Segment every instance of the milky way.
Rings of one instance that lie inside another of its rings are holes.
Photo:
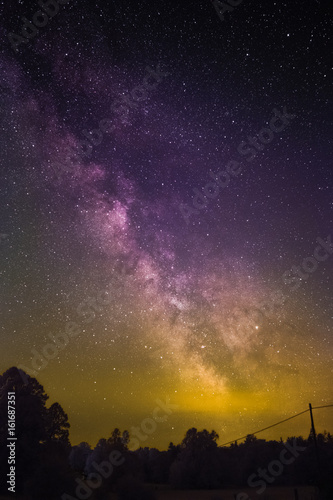
[[[332,232],[332,207],[328,97],[329,93],[327,45],[329,8],[316,2],[266,5],[262,2],[244,2],[220,19],[210,2],[189,9],[173,1],[169,6],[114,2],[110,7],[98,1],[93,4],[69,2],[33,37],[13,51],[7,34],[21,32],[23,16],[31,20],[36,10],[21,4],[2,7],[1,106],[2,219],[0,228],[2,323],[2,371],[15,364],[32,369],[33,348],[40,353],[53,335],[63,332],[70,321],[79,325],[79,333],[36,373],[49,395],[64,406],[72,424],[72,442],[107,437],[112,425],[124,428],[135,424],[154,408],[156,398],[170,397],[180,407],[173,420],[150,439],[160,447],[181,439],[188,427],[213,427],[227,439],[305,408],[309,401],[329,403],[332,366],[332,257],[330,253],[303,279],[295,274],[292,287],[285,273],[314,254],[318,238],[325,240]],[[332,425],[332,416],[325,413],[319,423],[324,426]],[[305,421],[298,431],[306,435],[309,425]],[[293,115],[283,127],[282,114]]]

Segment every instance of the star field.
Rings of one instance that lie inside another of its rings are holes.
[[[320,245],[327,259],[315,260],[318,238],[325,242],[332,235],[331,90],[329,51],[331,7],[325,2],[309,1],[292,3],[243,1],[221,20],[210,1],[187,7],[174,1],[165,6],[151,2],[68,2],[36,35],[13,50],[8,35],[21,32],[24,17],[31,20],[37,8],[18,2],[1,7],[3,52],[0,57],[2,200],[1,235],[1,369],[22,365],[35,374],[53,400],[59,401],[70,417],[72,444],[87,440],[93,444],[113,427],[128,428],[152,412],[157,398],[169,400],[180,407],[146,444],[165,448],[170,441],[178,442],[190,426],[215,428],[224,441],[303,409],[309,404],[331,403],[332,353],[332,253],[328,244]],[[38,370],[33,364],[33,357],[65,331],[69,342]],[[306,419],[289,423],[285,433],[307,435],[310,424]],[[332,427],[332,415],[324,410],[318,417],[318,429]],[[216,177],[220,171],[227,173],[218,187]],[[266,436],[277,438],[283,430],[273,430]],[[303,279],[292,267],[303,266]]]

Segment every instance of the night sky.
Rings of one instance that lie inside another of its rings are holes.
[[[42,383],[52,402],[57,400],[69,415],[72,445],[86,440],[94,447],[99,438],[108,437],[114,428],[128,429],[151,417],[158,399],[178,406],[142,444],[165,449],[170,441],[178,444],[189,427],[216,429],[222,443],[254,431],[306,409],[310,401],[314,406],[332,403],[332,272],[333,268],[332,129],[331,31],[332,7],[322,0],[269,1],[243,0],[222,15],[223,6],[209,1],[185,2],[70,0],[49,11],[49,20],[39,14],[37,2],[1,1],[1,187],[0,264],[1,324],[1,373],[12,366],[19,366]],[[310,433],[310,420],[308,413],[259,436],[269,439]],[[316,430],[333,430],[333,411],[323,409],[315,412]],[[39,28],[29,23],[34,18]]]

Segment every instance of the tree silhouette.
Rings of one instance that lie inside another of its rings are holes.
[[[196,428],[190,428],[187,432],[180,446],[181,450],[170,469],[170,481],[173,486],[184,488],[209,488],[218,487],[220,483],[220,478],[218,458],[217,443],[218,435],[214,430],[210,432],[205,429],[198,432]]]
[[[70,446],[69,437],[69,431],[70,425],[68,421],[68,417],[59,403],[55,402],[47,409],[46,422],[46,439],[49,441],[56,441],[61,443],[65,446]]]
[[[88,458],[92,452],[90,445],[86,442],[82,442],[78,445],[72,447],[69,457],[69,462],[71,467],[82,475],[84,472]]]
[[[129,433],[126,429],[121,435],[121,431],[117,428],[115,428],[112,432],[110,437],[108,438],[107,443],[117,449],[122,450],[124,451],[128,449],[129,437]]]
[[[16,443],[16,473],[17,487],[18,491],[22,490],[25,479],[31,475],[38,465],[38,459],[41,448],[41,443],[45,442],[47,436],[45,425],[47,414],[45,404],[48,398],[41,384],[34,378],[28,377],[28,383],[25,384],[17,368],[13,367],[5,372],[0,378],[0,456],[1,470],[7,470],[6,456],[7,452],[6,443],[8,435],[7,422],[7,416],[8,392],[15,392],[16,424],[15,431]],[[6,485],[2,483],[2,490],[6,490]],[[4,473],[1,479],[5,477]]]
[[[70,477],[67,460],[69,449],[68,431],[69,427],[68,419],[60,404],[56,403],[47,408],[46,403],[49,397],[45,392],[43,387],[35,378],[31,377],[14,366],[0,376],[0,470],[8,470],[7,459],[7,443],[8,431],[7,416],[8,392],[15,392],[16,422],[15,426],[16,448],[16,493],[24,492],[33,499],[40,498],[41,493],[39,477],[42,468],[45,482],[43,497],[48,496],[52,498],[56,491],[55,486],[51,490],[47,490],[47,480],[57,478],[56,486],[60,488],[61,484],[61,477],[66,476],[69,481],[66,482],[68,488]],[[1,492],[8,488],[4,480],[7,474],[2,474]]]

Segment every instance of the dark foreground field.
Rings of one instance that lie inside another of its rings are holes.
[[[157,500],[236,500],[238,494],[245,493],[248,495],[250,500],[258,499],[263,500],[319,500],[319,497],[314,487],[283,487],[269,488],[263,493],[261,495],[256,493],[254,489],[247,488],[243,489],[213,490],[200,491],[192,490],[174,490],[167,488],[162,490],[160,486],[156,489],[152,486]],[[23,497],[17,497],[13,495],[11,496],[0,496],[0,500],[23,500],[27,500]],[[118,500],[118,496],[112,493],[104,500]],[[243,500],[247,497],[243,498],[240,494],[239,499]],[[294,494],[297,489],[298,497]],[[90,500],[94,500],[93,495]]]
[[[254,489],[238,489],[222,490],[200,491],[169,491],[165,490],[156,492],[157,500],[234,500],[237,498],[237,494],[246,492],[251,500],[257,499],[266,500],[295,500],[294,488],[288,488],[274,488],[268,489],[260,495],[256,493]],[[317,500],[315,489],[311,487],[298,487],[298,500]],[[242,498],[241,494],[238,498]]]

